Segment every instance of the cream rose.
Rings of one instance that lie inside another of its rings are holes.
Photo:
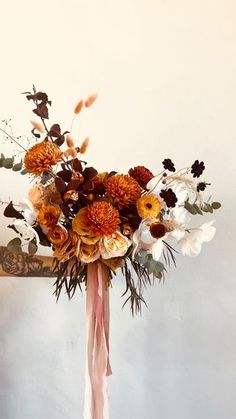
[[[100,239],[99,246],[100,252],[103,259],[107,259],[115,257],[119,257],[124,256],[128,249],[132,243],[128,238],[124,236],[119,232],[118,231],[113,234],[109,236],[105,236]]]

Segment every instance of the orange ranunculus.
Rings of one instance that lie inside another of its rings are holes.
[[[53,227],[58,222],[60,215],[60,210],[52,205],[43,205],[40,209],[38,215],[38,222],[43,225],[50,228],[51,227]]]
[[[64,243],[68,238],[68,232],[65,227],[61,226],[57,224],[50,229],[47,235],[48,238],[51,243],[55,245],[60,245]]]
[[[27,152],[24,159],[24,163],[26,170],[30,173],[36,175],[34,176],[39,176],[43,173],[47,173],[51,171],[53,165],[57,164],[62,157],[62,153],[59,147],[51,141],[42,141],[44,142],[37,143],[30,148]]]

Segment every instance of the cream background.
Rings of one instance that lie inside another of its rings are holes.
[[[92,141],[86,158],[99,169],[129,170],[130,165],[143,164],[158,172],[162,159],[171,156],[179,168],[198,158],[204,160],[207,167],[205,178],[213,184],[208,190],[223,203],[223,210],[215,214],[217,233],[214,241],[204,246],[204,252],[196,259],[178,257],[178,270],[171,270],[164,286],[158,284],[146,292],[148,310],[144,309],[142,317],[132,319],[127,307],[121,312],[123,284],[121,276],[116,279],[112,291],[111,334],[111,357],[114,374],[109,381],[111,419],[157,419],[234,419],[236,415],[235,389],[236,381],[236,339],[235,233],[234,198],[236,125],[235,120],[236,80],[236,3],[232,0],[121,0],[117,1],[93,0],[42,0],[38,2],[23,0],[1,2],[0,42],[1,46],[0,119],[12,117],[15,134],[28,134],[31,107],[19,93],[31,88],[32,83],[48,93],[53,102],[52,122],[60,121],[65,128],[69,127],[74,106],[79,98],[99,91],[99,100],[75,128],[76,137],[90,136]],[[0,419],[74,419],[82,417],[84,377],[84,308],[85,298],[78,294],[70,304],[63,298],[56,306],[52,292],[52,283],[45,279],[1,278],[0,286]],[[0,199],[19,201],[27,192],[26,179],[1,169]],[[1,244],[6,244],[11,235],[1,215]],[[1,144],[1,150],[11,153],[11,146]],[[200,215],[195,222],[202,222]]]

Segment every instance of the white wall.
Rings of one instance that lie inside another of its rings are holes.
[[[91,135],[91,144],[87,157],[96,167],[126,171],[131,165],[144,164],[157,172],[164,157],[172,157],[179,168],[200,157],[207,164],[206,179],[213,183],[210,190],[223,204],[223,209],[215,215],[218,234],[197,259],[178,257],[178,269],[170,271],[165,285],[157,285],[146,292],[148,310],[144,309],[142,317],[132,319],[127,308],[122,311],[120,295],[124,287],[122,276],[116,279],[112,290],[111,331],[111,357],[114,374],[109,381],[111,418],[162,419],[234,419],[236,415],[235,389],[236,383],[236,340],[235,217],[234,213],[236,130],[235,118],[236,90],[236,3],[232,0],[106,0],[56,0],[35,2],[27,0],[5,2],[1,4],[0,47],[1,66],[0,89],[0,119],[12,117],[15,134],[27,134],[31,117],[30,106],[19,93],[31,88],[32,83],[49,94],[54,104],[52,116],[67,128],[70,124],[73,108],[79,98],[97,90],[100,94],[98,102],[76,127],[76,135]],[[45,279],[1,278],[0,286],[0,419],[82,419],[85,347],[84,296],[77,295],[70,304],[63,298],[56,306],[52,292],[52,282]],[[11,196],[16,203],[28,191],[25,179],[1,169],[0,199],[6,200]],[[1,215],[1,243],[5,245],[11,236]],[[0,149],[11,152],[10,145],[1,145]]]

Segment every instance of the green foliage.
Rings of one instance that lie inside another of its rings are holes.
[[[28,253],[32,255],[36,253],[38,249],[37,245],[36,245],[35,241],[30,241],[28,245]]]
[[[198,215],[203,215],[203,212],[208,213],[213,213],[213,211],[219,209],[221,206],[222,205],[218,202],[214,202],[210,203],[208,202],[204,202],[200,204],[198,204],[195,202],[192,204],[191,204],[188,199],[187,201],[185,201],[184,207],[187,211],[193,215],[200,214]]]
[[[20,238],[15,238],[11,240],[7,245],[7,249],[11,252],[15,254],[19,254],[23,252],[22,250],[21,243],[22,245],[21,240]]]
[[[146,252],[145,250],[141,250],[136,256],[136,260],[147,269],[149,275],[153,274],[156,278],[161,279],[163,278],[165,267],[161,262],[157,261],[154,260],[151,254]]]

